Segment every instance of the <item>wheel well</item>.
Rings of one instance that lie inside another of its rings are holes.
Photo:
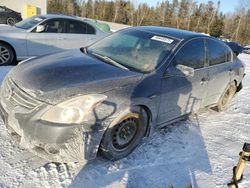
[[[148,119],[147,130],[145,136],[149,136],[150,131],[151,127],[150,125],[152,124],[150,123],[152,120],[152,115],[151,111],[147,106],[143,105],[137,105],[142,108],[146,111]]]
[[[16,61],[17,60],[16,53],[16,52],[12,45],[7,42],[0,40],[0,43],[3,43],[7,45],[13,50],[14,56],[14,60]]]
[[[147,106],[143,105],[135,105],[132,107],[137,107],[142,108],[146,112],[148,120],[147,123],[146,131],[144,137],[148,137],[149,135],[151,126],[149,125],[151,125],[150,121],[152,121],[152,118],[151,111]],[[109,129],[110,125],[109,125],[104,132],[101,137],[103,137],[100,140],[99,145],[98,143],[98,148],[94,151],[96,152],[95,155],[101,151],[102,149],[101,150],[102,146],[102,142],[105,134],[108,129]]]

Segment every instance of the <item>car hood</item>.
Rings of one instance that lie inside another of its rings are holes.
[[[79,50],[68,50],[70,51],[65,51],[55,54],[38,58],[22,63],[14,68],[9,75],[12,80],[23,90],[37,99],[51,104],[55,104],[77,95],[84,95],[94,93],[102,93],[130,85],[135,84],[140,81],[143,75],[139,73],[119,68],[101,61],[89,55],[84,54]]]
[[[26,32],[26,30],[12,26],[11,26],[4,24],[0,24],[0,33],[9,33],[22,32]]]

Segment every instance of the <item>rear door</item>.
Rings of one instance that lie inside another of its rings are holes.
[[[63,19],[49,19],[39,25],[44,25],[45,29],[43,32],[38,33],[36,32],[36,28],[31,32],[27,34],[27,43],[28,55],[31,56],[38,56],[61,51],[65,48],[65,44],[63,43],[65,30],[65,20]]]
[[[87,46],[91,44],[95,41],[96,37],[96,29],[92,26],[85,22],[76,20],[66,19],[66,31],[64,35],[63,45],[65,49],[67,49],[78,48]]]
[[[223,42],[212,39],[206,39],[206,43],[208,56],[209,68],[209,78],[207,98],[205,102],[206,102],[205,106],[210,105],[216,103],[219,99],[225,89],[230,82],[231,78],[232,70],[232,52],[229,47],[225,44]]]
[[[203,38],[197,38],[199,39],[194,39],[188,42],[178,51],[173,60],[171,64],[167,69],[165,75],[162,79],[162,91],[160,107],[159,111],[158,124],[161,124],[168,121],[172,120],[185,114],[187,114],[193,111],[196,111],[203,106],[203,100],[206,96],[207,87],[208,79],[208,68],[204,66],[206,65],[205,47],[205,43]],[[194,68],[194,76],[186,76],[180,72],[178,75],[177,65],[183,65]]]

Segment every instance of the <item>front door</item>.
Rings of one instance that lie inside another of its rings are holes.
[[[205,97],[208,84],[208,69],[205,65],[206,57],[205,59],[205,54],[204,39],[200,38],[201,39],[194,39],[185,44],[177,53],[162,79],[161,100],[158,119],[158,124],[162,124],[169,121],[173,120],[183,115],[187,114],[191,112],[195,112],[203,106],[203,100]],[[177,65],[183,65],[194,69],[194,76],[187,76],[177,69]]]
[[[52,53],[58,52],[63,50],[65,45],[63,43],[64,39],[65,27],[65,23],[64,19],[51,19],[42,23],[41,25],[43,25],[45,30],[39,33],[34,29],[34,31],[27,34],[27,45],[28,55],[31,56],[39,56]]]

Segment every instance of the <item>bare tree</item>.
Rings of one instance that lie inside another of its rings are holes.
[[[188,16],[187,25],[187,29],[190,30],[191,17],[195,8],[195,2],[194,4],[193,0],[192,0],[189,2],[188,10],[188,14],[187,18]]]
[[[210,28],[214,20],[215,16],[216,15],[218,10],[219,10],[220,4],[220,0],[217,2],[217,7],[212,10],[212,14],[211,14],[207,28],[207,33],[210,34]]]
[[[113,20],[113,22],[116,22],[118,16],[118,12],[120,7],[120,0],[115,0],[115,12]]]
[[[239,0],[239,6],[230,14],[224,14],[219,10],[220,6],[220,0],[217,0],[217,4],[215,4],[211,1],[204,3],[198,3],[194,0],[164,0],[151,8],[147,3],[140,3],[136,0],[108,0],[110,1],[102,0],[48,0],[48,12],[51,13],[57,13],[55,12],[71,15],[80,15],[80,16],[126,24],[137,25],[157,25],[173,27],[185,29],[200,32],[206,32],[211,34],[214,36],[218,36],[221,34],[225,37],[245,44],[250,43],[250,0]]]

